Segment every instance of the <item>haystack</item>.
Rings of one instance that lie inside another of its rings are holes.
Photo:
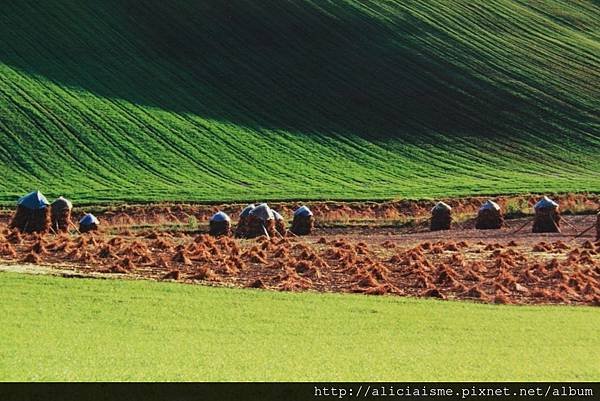
[[[51,216],[52,228],[57,232],[66,232],[69,228],[72,223],[71,222],[72,203],[68,200],[61,196],[57,199],[51,204]]]
[[[231,220],[229,216],[225,213],[221,211],[219,211],[212,216],[209,222],[209,234],[213,236],[231,236]]]
[[[597,215],[596,220],[596,241],[600,241],[600,211]]]
[[[452,218],[452,208],[447,204],[443,202],[438,202],[431,210],[432,215],[431,219],[430,228],[431,231],[445,230],[449,230],[451,228]]]
[[[309,235],[314,228],[314,217],[312,211],[306,206],[302,206],[294,212],[293,220],[291,230],[295,235]]]
[[[244,208],[240,214],[238,222],[236,227],[235,236],[238,237],[242,237],[242,238],[247,236],[249,230],[248,221],[250,213],[255,207],[255,204],[250,204]]]
[[[262,235],[275,236],[275,218],[273,212],[265,202],[253,208],[248,217],[248,229],[247,238],[254,238]]]
[[[534,205],[535,217],[532,232],[535,233],[561,232],[560,227],[560,222],[561,218],[559,212],[559,205],[555,202],[546,196],[545,196]]]
[[[504,218],[500,206],[492,200],[488,200],[479,209],[475,225],[476,229],[500,229],[504,224]]]
[[[79,232],[84,233],[98,230],[99,225],[99,221],[93,214],[89,213],[85,215],[84,215],[80,221],[79,222]]]
[[[37,232],[47,232],[51,224],[50,217],[50,210],[48,206],[50,205],[46,198],[38,191],[34,191],[24,196],[18,200],[16,212],[10,224],[10,228],[17,228],[19,231],[28,233]]]
[[[282,215],[276,211],[272,209],[271,209],[273,213],[275,220],[275,228],[278,233],[283,236],[285,236],[287,232],[287,230],[285,226],[285,221]]]

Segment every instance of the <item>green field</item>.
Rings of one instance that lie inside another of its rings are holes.
[[[1,296],[0,309],[0,380],[150,380],[289,381],[312,380],[332,381],[351,380],[368,381],[385,380],[598,381],[600,377],[600,316],[596,309],[585,307],[520,307],[354,295],[283,293],[137,281],[75,279],[0,273]]]
[[[66,195],[82,203],[121,201],[215,201],[265,199],[372,199],[554,191],[600,191],[600,8],[596,1],[457,0],[453,1],[273,0],[253,1],[131,0],[24,0],[3,2],[0,14],[0,201],[4,204],[37,187],[51,196]]]

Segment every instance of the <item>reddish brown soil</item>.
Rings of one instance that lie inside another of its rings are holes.
[[[0,224],[0,259],[5,263],[30,263],[54,266],[84,274],[100,272],[119,276],[291,291],[353,292],[377,295],[389,294],[454,299],[466,299],[492,303],[600,305],[600,242],[594,242],[594,232],[575,239],[575,234],[592,225],[596,216],[566,216],[567,223],[562,234],[532,234],[530,225],[517,233],[511,233],[527,220],[510,220],[511,229],[489,230],[458,229],[449,231],[428,232],[423,224],[415,228],[360,227],[318,228],[312,236],[249,240],[225,238],[215,239],[204,234],[138,229],[104,222],[100,233],[47,235],[19,234]]]

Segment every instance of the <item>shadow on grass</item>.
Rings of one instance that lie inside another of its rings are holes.
[[[370,15],[355,4],[292,2],[202,1],[175,0],[77,2],[24,0],[5,4],[0,12],[0,61],[30,73],[38,74],[66,85],[80,87],[102,96],[120,98],[139,104],[226,121],[246,126],[304,132],[347,132],[375,138],[403,135],[409,140],[436,132],[458,135],[502,135],[527,113],[544,113],[523,97],[498,87],[452,61],[452,55],[462,54],[466,62],[474,56],[467,47],[451,37],[436,25],[406,11],[381,10],[376,3],[369,6],[389,19]],[[539,129],[545,132],[553,128],[539,119]]]

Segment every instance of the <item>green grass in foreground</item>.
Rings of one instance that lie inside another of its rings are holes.
[[[294,380],[591,380],[600,380],[600,310],[583,307],[518,307],[386,297],[382,298],[353,295],[280,293],[261,291],[214,288],[142,281],[71,279],[3,273],[0,277],[2,296],[0,307],[0,380]]]
[[[0,15],[0,203],[13,203],[17,196],[38,187],[50,196],[66,195],[79,203],[126,201],[206,201],[296,199],[383,199],[535,192],[600,192],[600,75],[600,6],[595,1],[451,0],[412,1],[394,0],[283,1],[279,0],[132,1],[24,0],[3,2]]]

